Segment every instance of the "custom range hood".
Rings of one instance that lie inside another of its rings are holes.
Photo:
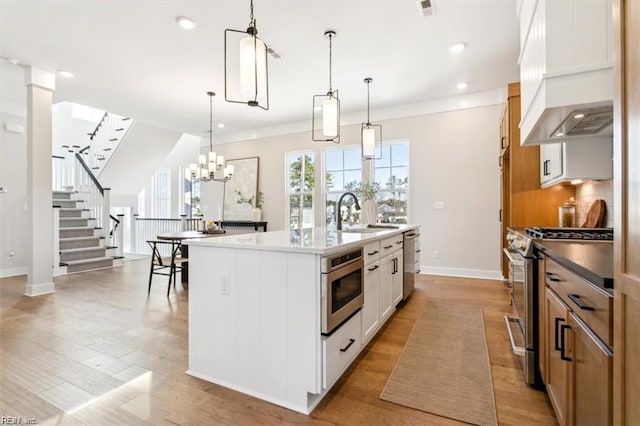
[[[611,137],[612,133],[614,83],[611,3],[607,0],[595,0],[588,2],[573,0],[558,2],[539,0],[520,3],[521,46],[520,61],[522,119],[520,125],[522,146],[561,142],[574,139]]]

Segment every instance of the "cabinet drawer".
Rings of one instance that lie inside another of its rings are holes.
[[[363,249],[364,255],[364,261],[365,265],[377,261],[380,257],[380,242],[376,242],[365,245]]]
[[[381,241],[381,257],[393,252],[403,247],[403,234],[399,234],[393,237],[390,237]]]
[[[603,292],[596,287],[547,257],[546,262],[546,282],[584,323],[609,347],[613,347],[612,318],[612,308],[613,298]]]
[[[326,389],[332,385],[346,369],[361,349],[362,319],[362,312],[358,310],[358,313],[345,323],[330,336],[322,339],[323,363],[323,388]]]

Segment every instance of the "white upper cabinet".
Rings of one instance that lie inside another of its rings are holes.
[[[528,0],[516,2],[520,21],[521,52],[519,60],[520,66],[522,119],[520,124],[522,145],[533,145],[543,143],[553,143],[565,138],[601,136],[611,133],[613,86],[612,7],[610,0]]]
[[[562,182],[569,182],[573,180],[608,180],[613,178],[613,161],[612,142],[610,137],[595,137],[582,140],[568,140],[562,143],[544,144],[540,147],[540,183],[543,188]]]

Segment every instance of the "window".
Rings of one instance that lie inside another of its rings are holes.
[[[359,187],[362,182],[362,171],[361,148],[359,146],[347,148],[324,150],[326,209],[326,225],[336,224],[336,206],[339,198],[346,191],[352,191]],[[360,223],[360,212],[355,209],[355,204],[352,196],[344,199],[340,214],[343,222],[351,224]]]
[[[300,153],[291,153],[287,154],[288,193],[289,213],[289,219],[290,229],[295,230],[301,230],[314,227],[313,194],[315,187],[315,154],[312,152],[304,152]]]
[[[182,204],[180,213],[185,215],[189,218],[193,218],[201,215],[202,213],[200,207],[200,182],[192,177],[191,171],[188,166],[181,166],[180,170],[182,178],[181,185],[181,194]]]
[[[157,170],[156,171],[153,180],[154,203],[153,204],[153,214],[155,218],[171,218],[171,170],[168,168],[162,168]]]
[[[378,222],[389,223],[407,223],[407,212],[408,176],[409,172],[408,167],[409,162],[408,149],[408,143],[404,142],[402,143],[386,144],[382,145],[382,159],[375,160],[374,177],[374,186],[378,189],[377,200],[377,208]]]
[[[137,214],[141,217],[146,217],[145,214],[146,209],[145,208],[145,200],[146,192],[145,188],[141,188],[143,189],[139,192],[137,199]]]

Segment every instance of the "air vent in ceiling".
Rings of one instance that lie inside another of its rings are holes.
[[[560,125],[554,131],[550,136],[552,137],[571,136],[588,136],[597,134],[613,123],[613,105],[583,109],[578,109],[571,112]]]
[[[433,0],[418,0],[417,2],[418,8],[422,16],[431,16],[435,14],[434,6],[433,4]]]

